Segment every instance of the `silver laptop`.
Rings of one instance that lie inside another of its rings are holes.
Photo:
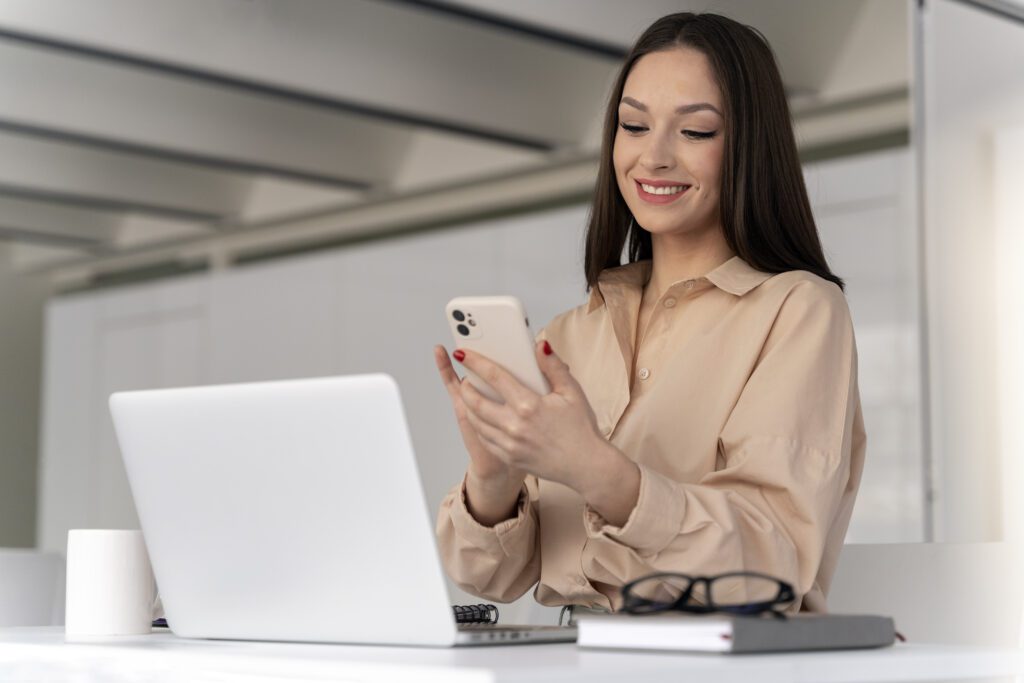
[[[169,625],[179,636],[204,638],[436,646],[574,641],[574,627],[456,626],[434,540],[432,516],[426,504],[397,385],[389,375],[375,374],[328,378],[115,393],[109,400],[113,421]]]

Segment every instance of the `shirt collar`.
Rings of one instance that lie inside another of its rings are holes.
[[[741,297],[761,284],[775,274],[757,270],[751,266],[744,260],[738,256],[734,256],[704,276],[720,289],[736,296]]]
[[[722,290],[740,298],[774,275],[756,270],[738,256],[734,256],[702,277]],[[605,301],[601,291],[602,286],[607,289],[622,287],[641,289],[649,280],[652,268],[652,260],[643,260],[604,270],[599,276],[597,285],[591,289],[587,312],[591,312]]]

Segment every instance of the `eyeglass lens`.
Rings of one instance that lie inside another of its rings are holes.
[[[722,607],[732,607],[760,603],[772,602],[779,597],[780,583],[775,579],[753,575],[737,574],[727,574],[711,578],[709,581],[698,580],[693,582],[688,604]],[[681,575],[660,575],[639,580],[630,587],[629,594],[634,602],[647,602],[653,607],[667,608],[677,602],[691,584],[691,578]]]

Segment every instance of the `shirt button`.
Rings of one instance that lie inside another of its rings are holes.
[[[693,280],[689,280],[684,283],[684,287],[687,289],[692,289],[694,285],[694,281]]]
[[[664,302],[664,306],[667,308],[671,308],[675,306],[677,302],[675,298],[667,298]]]
[[[650,370],[647,368],[641,368],[638,373],[639,379],[644,380],[648,379],[650,376]]]
[[[587,586],[589,582],[588,582],[586,578],[581,576],[582,577],[578,577],[576,581],[579,586]]]

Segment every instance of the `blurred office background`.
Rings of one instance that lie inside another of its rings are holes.
[[[431,357],[432,344],[450,344],[442,306],[455,294],[511,293],[523,299],[536,330],[557,313],[584,301],[581,240],[596,169],[602,116],[612,79],[634,38],[657,17],[677,10],[715,10],[761,29],[776,51],[788,91],[810,195],[832,269],[845,278],[859,346],[861,388],[868,438],[866,471],[849,533],[849,542],[994,541],[1020,534],[1024,444],[1024,312],[1024,2],[992,0],[726,0],[695,3],[678,0],[174,0],[0,0],[0,545],[63,552],[68,528],[138,526],[105,401],[116,390],[386,371],[401,385],[430,507],[459,479],[466,459]]]

